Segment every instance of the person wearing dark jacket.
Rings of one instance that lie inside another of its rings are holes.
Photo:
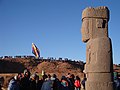
[[[51,79],[53,83],[53,90],[61,90],[60,87],[61,84],[59,80],[56,75],[57,74],[53,74],[51,78]]]
[[[13,77],[10,81],[8,86],[8,90],[20,90],[19,85],[17,81],[17,76]]]
[[[117,78],[114,78],[115,90],[120,90],[120,80],[117,76]]]
[[[36,90],[37,87],[36,82],[36,75],[34,74],[32,75],[31,75],[30,79],[30,83],[29,90]]]
[[[21,77],[20,85],[20,89],[23,90],[29,90],[30,82],[29,77],[30,79],[30,74],[29,70],[25,69],[24,72],[22,79]]]

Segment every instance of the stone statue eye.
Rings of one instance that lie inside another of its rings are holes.
[[[106,20],[100,19],[96,19],[96,27],[99,28],[105,28],[106,26]]]

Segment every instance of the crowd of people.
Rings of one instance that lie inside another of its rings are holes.
[[[74,76],[74,74],[70,74],[69,72],[66,76],[61,76],[61,79],[58,79],[56,75],[57,74],[51,74],[53,75],[47,74],[44,73],[42,76],[42,78],[40,77],[39,76],[37,73],[31,74],[28,69],[25,69],[23,73],[19,73],[19,74],[10,79],[8,87],[8,90],[81,90],[81,87],[84,90],[85,88],[85,84],[86,78],[82,80],[80,80],[79,76]]]
[[[85,90],[85,86],[86,78],[85,76],[82,80],[78,77],[80,76],[74,76],[74,74],[69,73],[65,76],[63,76],[59,79],[58,79],[56,74],[52,74],[52,75],[44,73],[40,76],[39,76],[37,72],[33,74],[32,75],[28,69],[25,69],[23,73],[19,73],[10,79],[7,90]],[[116,90],[120,90],[120,76],[119,78],[118,73],[114,72],[114,89]],[[1,88],[0,90],[2,90]]]

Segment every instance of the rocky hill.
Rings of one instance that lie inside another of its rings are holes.
[[[79,75],[81,72],[82,74],[82,72],[84,68],[84,63],[82,61],[78,61],[62,60],[56,60],[40,59],[33,59],[17,58],[9,58],[5,59],[0,59],[0,73],[18,73],[23,72],[25,68],[28,68],[31,72],[32,73],[36,72],[41,73],[43,69],[46,73],[52,73],[50,74],[54,73],[58,75],[59,76],[66,75],[67,73],[71,73],[77,75]]]

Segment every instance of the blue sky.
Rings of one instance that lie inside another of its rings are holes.
[[[0,56],[4,56],[7,55],[11,56],[22,55],[33,55],[31,51],[31,43],[35,43],[38,48],[39,48],[41,53],[41,57],[45,58],[50,57],[59,58],[59,57],[72,59],[73,60],[80,60],[85,61],[86,57],[86,44],[84,44],[81,40],[81,35],[80,31],[81,25],[81,17],[83,9],[90,6],[94,7],[101,6],[107,6],[110,10],[109,32],[109,36],[112,40],[113,54],[113,62],[117,64],[120,64],[120,57],[119,52],[120,54],[120,38],[119,40],[120,32],[120,22],[119,24],[120,18],[119,6],[120,1],[118,0],[113,1],[111,0],[0,0],[0,52]]]

